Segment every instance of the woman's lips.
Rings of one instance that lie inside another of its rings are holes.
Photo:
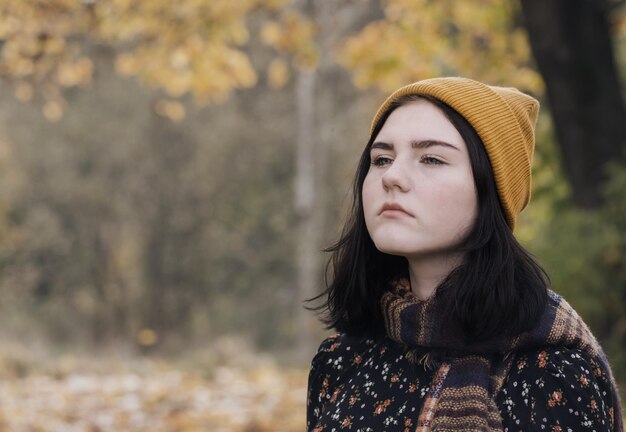
[[[379,213],[381,215],[393,217],[404,216],[413,216],[408,212],[403,207],[396,203],[385,203]]]

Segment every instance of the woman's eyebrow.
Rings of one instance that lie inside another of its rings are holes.
[[[458,151],[459,149],[455,146],[446,142],[441,141],[437,140],[420,140],[422,141],[415,140],[411,140],[410,143],[412,148],[417,149],[421,149],[428,148],[434,146],[442,146],[446,147],[451,148]],[[394,147],[393,144],[380,141],[372,143],[371,150],[376,148],[384,150],[393,150]]]
[[[421,140],[423,141],[412,140],[411,143],[411,147],[414,148],[420,148],[418,149],[426,148],[434,146],[442,146],[451,148],[455,150],[459,150],[457,147],[453,145],[443,141],[435,140]]]
[[[374,142],[371,146],[370,149],[374,149],[376,148],[384,150],[393,150],[393,144],[388,143],[384,142],[376,141],[378,142]]]

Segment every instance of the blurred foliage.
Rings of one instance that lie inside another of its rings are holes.
[[[144,83],[164,90],[166,97],[155,106],[158,113],[173,120],[180,121],[184,115],[184,105],[178,101],[169,99],[191,94],[198,105],[226,100],[233,89],[249,88],[257,83],[257,74],[244,47],[250,38],[247,22],[249,14],[264,11],[270,15],[261,32],[262,39],[282,53],[292,56],[296,65],[309,68],[315,64],[317,53],[313,41],[314,29],[312,24],[291,8],[285,8],[290,0],[186,0],[182,2],[110,0],[47,0],[28,2],[0,1],[0,38],[3,42],[0,52],[0,76],[13,85],[15,95],[21,100],[29,102],[39,91],[44,99],[43,112],[50,121],[58,121],[67,107],[63,89],[75,87],[84,87],[91,82],[94,71],[92,58],[82,48],[86,42],[116,47],[116,71],[123,76],[136,76]],[[273,83],[279,83],[279,71],[275,65]]]
[[[278,21],[269,21],[264,24],[261,30],[261,38],[266,44],[275,48],[278,52],[291,55],[295,65],[301,68],[314,68],[317,64],[319,55],[315,40],[316,28],[312,21],[296,11],[286,9]]]
[[[47,339],[70,347],[79,340],[101,347],[121,342],[146,352],[166,346],[179,348],[192,339],[204,343],[218,333],[248,331],[256,341],[280,343],[284,339],[271,337],[292,313],[290,253],[291,207],[284,199],[290,192],[291,161],[289,104],[281,93],[253,99],[244,96],[239,103],[190,112],[179,124],[164,121],[150,109],[160,94],[114,76],[114,54],[101,53],[93,57],[99,73],[89,90],[69,94],[71,107],[57,123],[51,124],[40,117],[36,106],[17,103],[8,98],[0,99],[0,239],[0,283],[3,330],[20,339]],[[267,325],[250,326],[251,319]],[[270,113],[264,110],[268,104],[275,107]],[[265,128],[258,120],[274,126]]]
[[[626,166],[614,164],[610,167],[611,177],[604,190],[606,204],[599,210],[585,210],[569,207],[556,210],[546,227],[541,241],[534,245],[537,254],[549,270],[555,287],[587,318],[587,322],[601,339],[621,380],[626,379],[626,313],[626,215]]]
[[[519,229],[515,230],[517,238],[533,253],[549,275],[553,289],[563,295],[583,317],[600,340],[620,381],[626,380],[626,313],[626,212],[626,166],[614,162],[607,168],[610,175],[604,190],[605,204],[599,209],[582,209],[574,207],[569,200],[570,191],[560,167],[549,118],[544,111],[540,118],[533,172],[533,194],[530,205],[522,214]]]
[[[349,38],[337,51],[338,61],[353,71],[355,84],[360,87],[376,86],[385,91],[391,91],[406,83],[441,75],[460,75],[479,78],[487,82],[519,87],[535,93],[542,93],[543,85],[540,76],[531,65],[531,56],[525,30],[518,18],[519,3],[506,0],[484,0],[468,2],[449,0],[432,1],[428,0],[385,0],[384,5],[385,18],[367,24],[360,32]]]

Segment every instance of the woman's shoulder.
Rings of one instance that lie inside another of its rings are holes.
[[[330,398],[332,394],[345,376],[349,375],[351,370],[360,369],[365,362],[364,358],[367,357],[367,350],[378,346],[379,341],[373,338],[353,336],[346,333],[337,333],[325,338],[320,344],[316,353],[311,362],[308,381],[308,396],[309,418],[315,418],[319,413],[320,405]]]
[[[601,366],[598,361],[588,353],[578,348],[573,348],[557,346],[543,346],[516,352],[512,367],[509,377],[531,375],[552,376],[563,381],[566,381],[573,378],[578,379],[582,376],[591,375],[594,379],[609,380],[607,373]]]
[[[369,363],[381,361],[390,357],[397,357],[402,355],[401,347],[385,336],[359,335],[354,335],[346,333],[336,333],[327,337],[321,342],[311,363],[311,369],[314,373],[323,371],[328,374],[336,375],[342,373],[351,368],[359,368],[365,366]]]
[[[607,430],[613,420],[616,402],[612,398],[610,377],[605,369],[591,355],[580,349],[561,347],[540,347],[517,352],[511,369],[497,398],[506,428],[510,431],[543,428],[547,430],[565,430],[569,427],[573,430]]]
[[[540,347],[522,351],[517,353],[504,387],[520,385],[538,390],[544,393],[550,390],[555,403],[560,402],[563,397],[569,396],[578,400],[589,398],[594,392],[603,397],[610,397],[611,380],[607,370],[600,364],[598,360],[585,351],[576,348],[560,347]]]
[[[342,359],[382,346],[386,345],[386,339],[367,336],[357,336],[339,332],[329,336],[322,340],[312,361],[313,365],[325,362],[331,359]]]

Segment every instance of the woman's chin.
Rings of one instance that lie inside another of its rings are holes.
[[[388,242],[382,242],[380,243],[375,243],[377,249],[381,252],[392,255],[403,256],[409,256],[415,253],[414,248],[409,247],[406,245],[396,244],[398,243],[391,244]]]

